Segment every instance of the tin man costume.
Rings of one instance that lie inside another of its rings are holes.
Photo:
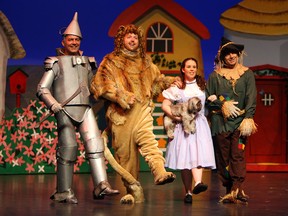
[[[62,44],[65,47],[57,50],[57,56],[45,58],[45,67],[46,71],[37,87],[37,96],[55,115],[57,122],[58,139],[57,154],[57,190],[50,198],[55,201],[76,204],[78,202],[72,189],[73,171],[74,164],[77,156],[77,145],[75,133],[75,127],[79,131],[84,142],[86,156],[89,161],[94,187],[93,195],[95,199],[103,199],[105,195],[111,195],[118,194],[119,190],[113,190],[107,180],[106,168],[104,158],[104,144],[93,112],[89,102],[89,85],[93,75],[92,69],[96,69],[96,63],[94,58],[83,56],[79,49],[82,36],[78,23],[78,14],[76,12],[70,24],[62,35],[63,39]],[[65,37],[72,36],[78,40],[78,49],[75,55],[65,55],[66,50],[72,47],[77,47],[77,44],[70,47],[64,44]],[[88,89],[88,93],[86,96],[84,88]],[[67,103],[67,99],[71,100]]]

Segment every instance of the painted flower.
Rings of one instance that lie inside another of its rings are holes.
[[[30,173],[35,171],[35,169],[33,167],[33,162],[32,164],[26,163],[26,167],[25,170]]]

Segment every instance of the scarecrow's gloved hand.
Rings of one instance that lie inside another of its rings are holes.
[[[254,122],[253,118],[245,118],[241,123],[238,129],[240,131],[240,135],[243,136],[251,136],[249,135],[253,134],[257,132],[257,124]]]
[[[240,114],[240,109],[236,106],[235,105],[239,103],[237,102],[232,100],[230,101],[225,101],[222,106],[222,112],[225,119],[229,118],[230,117],[234,118],[235,117],[239,116]]]

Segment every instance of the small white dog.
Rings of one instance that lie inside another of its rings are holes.
[[[182,123],[184,131],[188,134],[190,133],[195,134],[196,130],[195,118],[198,112],[202,109],[202,105],[201,100],[197,97],[192,97],[186,102],[175,104],[176,105],[171,105],[171,111],[174,116],[181,116],[182,118]],[[164,118],[164,127],[169,138],[172,139],[174,138],[174,130],[176,125],[174,121],[169,117],[165,115]]]

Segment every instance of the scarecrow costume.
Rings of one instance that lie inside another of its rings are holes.
[[[223,37],[221,43],[215,62],[216,64],[215,70],[210,75],[207,84],[206,92],[207,98],[212,95],[216,95],[217,99],[211,102],[207,102],[209,110],[209,114],[212,136],[214,144],[218,173],[224,187],[226,187],[226,195],[220,199],[220,202],[230,202],[234,203],[241,202],[248,203],[248,196],[244,193],[243,184],[245,180],[246,174],[245,145],[249,136],[257,131],[256,126],[253,119],[256,108],[256,87],[254,75],[252,70],[242,65],[241,63],[243,56],[244,45],[234,43]],[[225,57],[231,53],[237,54],[239,61],[232,67],[227,67],[225,61]]]

